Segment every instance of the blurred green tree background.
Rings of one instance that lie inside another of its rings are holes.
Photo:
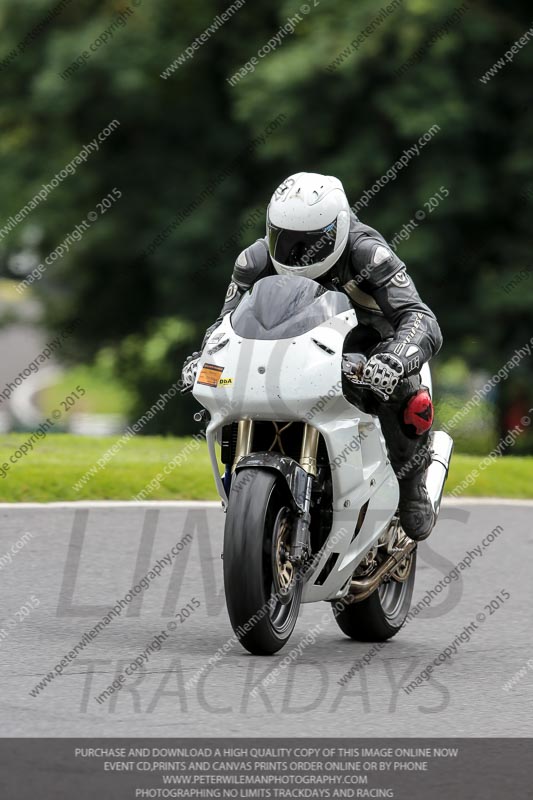
[[[274,188],[287,174],[306,169],[340,176],[353,204],[434,124],[440,131],[358,214],[391,241],[444,185],[450,194],[397,246],[423,297],[436,312],[446,339],[441,356],[444,415],[469,394],[472,371],[496,372],[533,334],[533,280],[530,231],[533,202],[532,106],[530,97],[533,39],[485,83],[479,80],[531,26],[530,8],[521,2],[398,0],[393,3],[365,0],[310,0],[309,5],[276,0],[249,0],[172,72],[163,73],[231,3],[197,0],[193,5],[166,0],[79,0],[53,5],[47,0],[4,0],[0,9],[1,166],[0,226],[2,275],[16,280],[11,264],[41,262],[116,187],[123,195],[29,290],[44,303],[47,327],[58,330],[78,319],[69,357],[77,363],[104,362],[118,375],[133,399],[130,415],[140,414],[178,377],[183,358],[200,343],[204,330],[218,314],[236,255],[264,231],[263,212]],[[114,119],[121,123],[96,152],[11,231],[2,226]],[[509,405],[531,401],[532,360],[527,356],[482,411],[494,421],[494,431],[505,430]],[[191,432],[192,399],[180,399],[155,418],[146,432]],[[227,81],[283,29],[278,46],[233,86]],[[491,443],[474,435],[470,449],[486,449]],[[288,19],[302,18],[287,32]],[[21,53],[18,44],[34,32]],[[107,40],[91,49],[106,30]],[[42,24],[55,7],[55,18]]]

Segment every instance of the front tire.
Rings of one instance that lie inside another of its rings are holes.
[[[287,490],[280,476],[270,471],[258,469],[241,469],[234,477],[230,494],[224,534],[224,583],[228,612],[233,629],[244,648],[254,655],[270,655],[281,649],[288,640],[297,621],[302,596],[302,581],[297,579],[291,564],[285,557],[288,551],[284,537],[292,531],[293,513],[287,500]]]
[[[366,599],[357,603],[351,603],[338,610],[333,606],[335,619],[341,630],[349,637],[358,641],[384,641],[395,636],[404,625],[409,612],[415,579],[416,567],[416,550],[409,556],[411,560],[409,574],[403,582],[392,579],[382,584]]]

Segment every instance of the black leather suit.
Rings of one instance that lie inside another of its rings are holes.
[[[373,412],[379,417],[393,467],[399,478],[410,478],[427,468],[429,459],[426,446],[429,432],[417,437],[410,436],[402,422],[402,410],[421,385],[419,373],[420,367],[439,351],[443,340],[435,315],[422,301],[412,280],[407,274],[405,265],[389,247],[379,232],[360,222],[352,211],[348,242],[339,260],[327,274],[316,281],[326,288],[346,293],[357,313],[360,333],[366,336],[366,353],[391,352],[402,358],[406,375],[388,401],[373,400]],[[224,316],[235,309],[246,291],[259,279],[276,273],[269,254],[266,239],[259,239],[241,253],[236,262],[224,304],[218,319],[206,332],[207,339]]]

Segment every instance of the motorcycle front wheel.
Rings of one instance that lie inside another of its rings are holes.
[[[290,560],[290,540],[294,517],[288,502],[287,491],[280,476],[270,471],[258,469],[241,469],[234,477],[230,494],[225,526],[223,559],[225,595],[230,621],[237,638],[246,650],[255,655],[270,655],[281,649],[289,639],[296,623],[301,603],[302,585]]]

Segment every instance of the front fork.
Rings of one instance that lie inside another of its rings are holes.
[[[299,463],[307,474],[307,478],[303,495],[300,499],[298,517],[294,527],[290,561],[299,567],[308,557],[310,552],[311,500],[312,494],[313,482],[317,474],[317,462],[319,439],[319,433],[317,429],[306,423],[304,427]],[[251,419],[239,420],[235,457],[231,472],[234,472],[239,461],[251,452],[253,441],[254,424]],[[227,468],[224,480],[232,478]]]
[[[227,464],[222,480],[228,499],[229,497],[233,474],[234,474],[238,463],[242,458],[250,453],[252,448],[254,427],[253,421],[249,419],[239,420],[235,455],[233,465]]]

